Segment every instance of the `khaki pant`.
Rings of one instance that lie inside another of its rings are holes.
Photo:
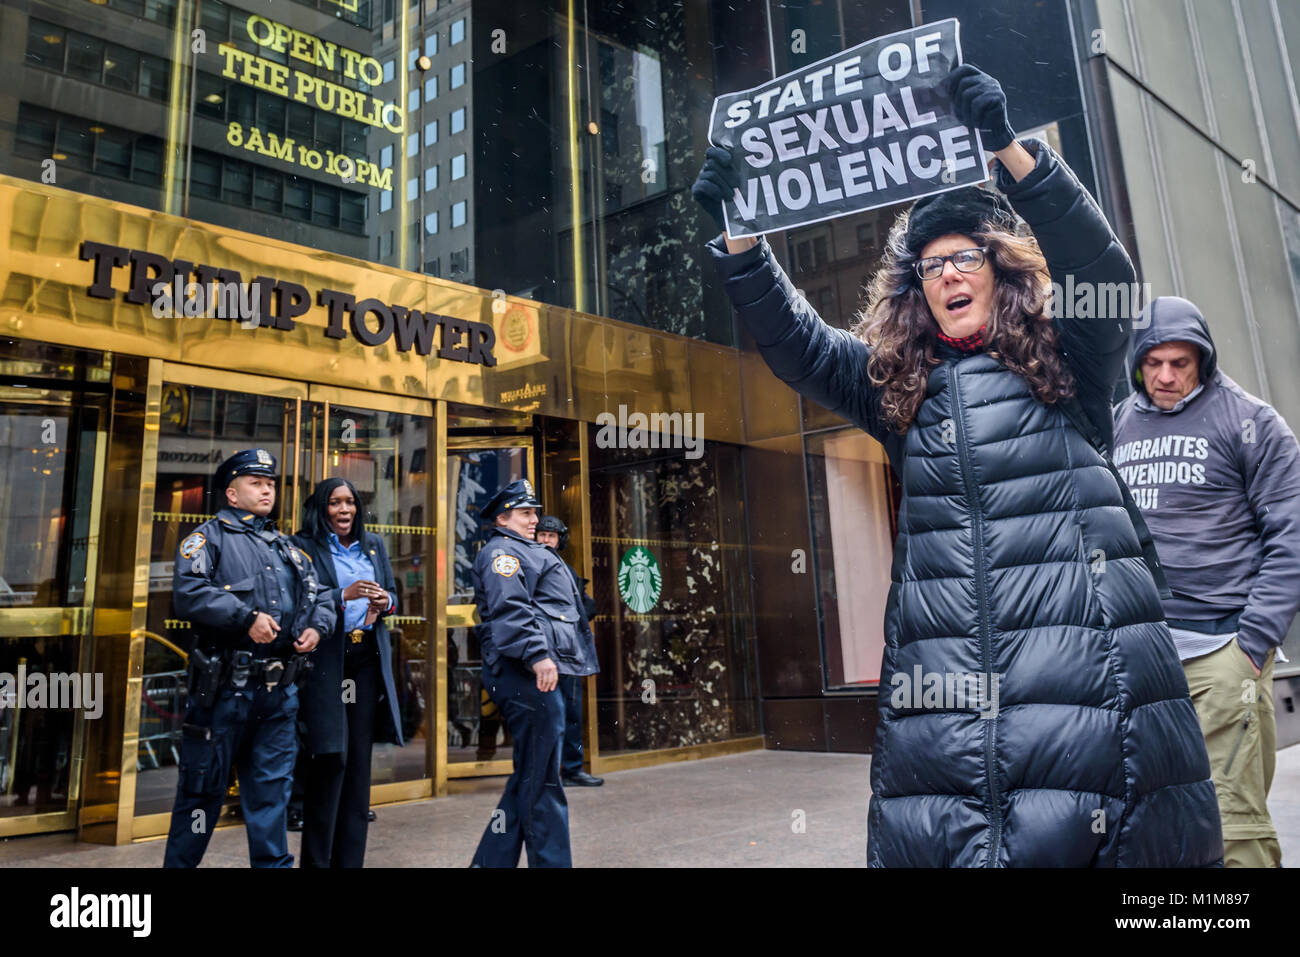
[[[1205,738],[1222,819],[1226,867],[1281,867],[1281,850],[1266,804],[1276,765],[1276,729],[1272,694],[1274,653],[1270,652],[1260,675],[1256,677],[1252,664],[1235,639],[1216,651],[1183,662],[1191,696]]]

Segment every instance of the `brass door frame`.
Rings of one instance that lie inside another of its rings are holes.
[[[442,638],[438,644],[440,662],[438,671],[442,701],[446,702],[446,632],[448,627],[468,626],[479,622],[476,604],[447,605],[444,598],[450,594],[454,556],[450,550],[455,548],[454,523],[449,510],[451,506],[449,483],[444,480],[440,507],[447,510],[440,514],[439,527],[453,529],[439,542],[440,554],[446,556],[444,567],[446,576],[439,606],[443,613]],[[516,435],[499,435],[485,436],[467,435],[445,436],[445,424],[443,430],[445,444],[440,459],[441,474],[447,475],[447,460],[450,455],[458,452],[515,448],[527,448],[527,473],[529,481],[536,487],[538,444],[532,431],[521,431]],[[438,708],[440,727],[437,740],[441,755],[438,795],[446,794],[446,780],[453,779],[507,775],[513,772],[513,759],[496,759],[487,761],[447,762],[446,706]]]
[[[92,644],[97,622],[94,605],[99,553],[99,525],[102,512],[107,451],[107,439],[112,399],[97,426],[91,478],[90,512],[88,516],[85,576],[82,605],[0,608],[0,634],[5,638],[77,636],[78,640],[75,656],[79,673],[90,673]],[[75,715],[69,753],[67,801],[64,810],[17,816],[0,816],[0,838],[75,829],[80,806],[86,720],[83,710],[78,710]],[[67,392],[72,390],[60,388],[58,380],[52,380],[48,391]],[[14,744],[18,743],[21,726],[14,724]],[[75,400],[67,403],[68,408],[75,408]],[[23,709],[15,709],[16,715],[21,715]]]
[[[146,639],[148,585],[160,418],[159,413],[162,385],[173,383],[296,400],[292,436],[282,442],[282,462],[290,463],[290,478],[294,491],[293,516],[298,514],[299,471],[302,453],[302,402],[320,404],[327,423],[331,404],[368,410],[419,415],[433,420],[436,455],[428,467],[435,470],[433,502],[426,502],[426,509],[441,509],[445,491],[437,476],[445,468],[446,402],[379,393],[151,360],[149,403],[146,414],[145,447],[143,451],[147,482],[142,481],[130,667],[131,680],[127,695],[126,728],[123,738],[122,785],[117,818],[117,843],[154,839],[167,835],[171,813],[135,814],[135,784],[144,648]],[[446,743],[434,733],[430,756],[426,751],[426,767],[434,767],[433,777],[371,785],[371,803],[376,805],[427,798],[446,791]],[[435,519],[434,541],[424,559],[433,570],[433,635],[445,634],[446,569],[439,570],[436,559],[446,528]],[[437,641],[432,699],[435,720],[445,740],[445,708],[438,705],[446,700],[446,645]],[[216,827],[240,826],[242,821],[225,806]],[[318,450],[313,446],[310,467],[314,471],[317,450],[323,463],[328,461],[328,429]],[[155,363],[158,370],[156,389],[153,375]]]

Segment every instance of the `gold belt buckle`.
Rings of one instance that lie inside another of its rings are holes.
[[[363,629],[358,628],[351,631],[349,634],[352,644],[360,644],[363,640],[365,633]]]

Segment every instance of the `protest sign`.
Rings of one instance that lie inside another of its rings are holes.
[[[873,39],[751,89],[716,97],[710,121],[710,143],[732,149],[742,185],[724,205],[728,236],[737,238],[800,226],[982,182],[988,178],[979,134],[958,122],[942,82],[961,62],[958,20],[948,19]]]

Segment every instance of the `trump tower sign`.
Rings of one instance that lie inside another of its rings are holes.
[[[728,235],[737,238],[796,227],[981,182],[988,178],[979,135],[956,120],[943,82],[961,61],[958,20],[949,19],[870,40],[757,87],[716,97],[710,121],[710,143],[733,150],[741,182],[732,199],[724,203]]]

